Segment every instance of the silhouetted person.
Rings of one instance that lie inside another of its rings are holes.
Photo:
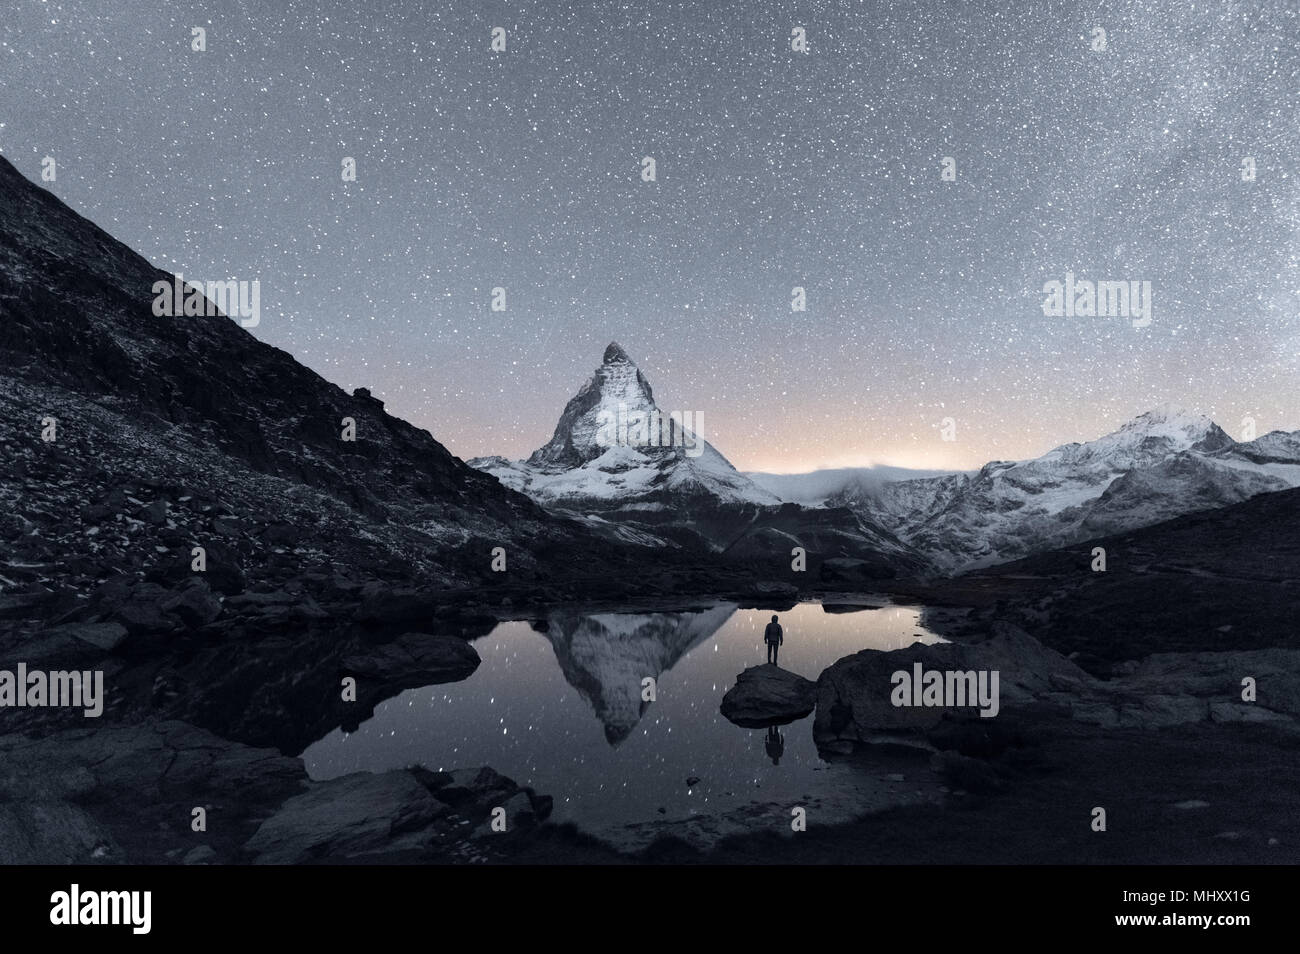
[[[765,742],[765,747],[767,755],[771,758],[774,765],[779,765],[779,760],[783,753],[784,747],[784,742],[783,737],[776,726],[769,726]]]
[[[764,638],[767,649],[767,662],[774,665],[778,665],[777,661],[779,648],[783,641],[783,630],[779,624],[777,615],[773,615],[770,622],[765,629]]]

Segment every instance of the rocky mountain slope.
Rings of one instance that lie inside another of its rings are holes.
[[[1198,652],[1300,647],[1293,620],[1300,569],[1300,488],[1262,494],[1224,508],[1187,514],[1151,526],[1082,541],[1066,548],[1031,555],[1007,564],[973,571],[950,582],[950,598],[985,604],[988,615],[1030,627],[1039,639],[1062,652],[1079,654],[1080,664],[1106,676],[1113,667],[1155,652]],[[1106,549],[1106,571],[1092,570],[1092,548]]]
[[[442,587],[490,580],[490,547],[506,546],[514,579],[567,573],[578,561],[551,558],[567,547],[598,555],[602,543],[454,457],[426,432],[390,415],[365,388],[348,394],[224,316],[158,317],[153,313],[154,283],[172,279],[0,160],[0,449],[7,463],[0,473],[0,588],[11,591],[33,586],[85,595],[108,582],[170,586],[191,579],[191,548],[206,547],[212,589],[237,593],[247,575],[315,573],[329,577],[340,565]],[[355,441],[343,440],[345,418],[355,423]]]

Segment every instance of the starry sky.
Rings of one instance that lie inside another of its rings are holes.
[[[1295,0],[1007,3],[1003,0],[575,0],[571,2],[251,0],[5,0],[0,25],[0,153],[39,183],[43,156],[58,160],[52,192],[161,267],[197,279],[260,280],[262,322],[253,332],[347,389],[363,385],[459,455],[525,456],[548,439],[563,407],[617,339],[647,375],[663,408],[702,412],[702,433],[740,468],[785,471],[874,463],[959,468],[1037,455],[1062,442],[1091,439],[1159,403],[1206,411],[1236,437],[1246,415],[1263,431],[1300,428],[1300,17]],[[1151,281],[1155,313],[1144,329],[1121,317],[1047,317],[1042,286],[1069,271],[1082,279]],[[807,311],[791,311],[792,287],[806,288]],[[342,157],[356,158],[356,182],[341,179]],[[506,51],[492,52],[492,28],[506,29]],[[791,49],[793,28],[806,30],[807,53]],[[206,51],[191,50],[193,26],[206,30]],[[656,182],[641,180],[645,156],[656,159]],[[506,311],[490,308],[496,286],[506,288]],[[941,440],[942,419],[956,421],[956,441]],[[943,157],[955,159],[956,180],[943,180]]]

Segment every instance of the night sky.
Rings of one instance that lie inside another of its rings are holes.
[[[1300,148],[1300,17],[1294,0],[1242,3],[803,2],[643,0],[639,2],[312,2],[142,0],[67,2],[4,0],[0,26],[0,152],[38,183],[44,155],[58,160],[54,194],[162,267],[193,278],[261,281],[261,337],[348,389],[363,385],[463,457],[492,453],[521,458],[547,440],[564,405],[617,339],[646,373],[663,408],[702,412],[702,434],[742,469],[798,470],[868,462],[957,467],[1038,455],[1059,442],[1090,439],[1166,401],[1207,412],[1236,437],[1247,414],[1260,430],[1300,428]],[[1045,317],[1043,285],[1070,270],[1081,279],[1151,281],[1155,308],[1148,328],[1119,317]],[[791,287],[807,288],[807,312],[791,312]],[[191,50],[191,26],[206,28],[207,51]],[[342,182],[342,157],[356,157],[357,182]],[[806,29],[808,53],[791,50],[792,28]],[[492,287],[506,288],[506,312],[490,310]],[[957,420],[957,441],[940,440],[942,418]],[[657,182],[641,181],[644,156],[657,160]],[[490,50],[494,26],[506,28],[506,52]],[[942,180],[942,157],[956,159],[956,181]],[[1243,158],[1255,159],[1256,180],[1242,181]]]

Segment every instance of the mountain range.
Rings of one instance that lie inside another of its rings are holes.
[[[1113,432],[1089,442],[1065,444],[1029,461],[993,461],[972,472],[919,472],[898,468],[848,468],[789,475],[741,473],[706,440],[695,457],[676,446],[645,446],[600,440],[602,420],[663,417],[648,382],[621,347],[611,342],[600,367],[567,405],[549,442],[522,462],[487,456],[469,461],[553,512],[565,514],[617,538],[652,545],[682,545],[693,536],[726,556],[771,560],[799,545],[824,560],[869,559],[948,575],[1000,563],[1098,536],[1146,526],[1187,513],[1224,507],[1263,493],[1300,486],[1300,432],[1275,431],[1250,441],[1236,442],[1207,416],[1168,405],[1145,412]]]
[[[885,525],[948,573],[999,563],[1095,537],[1152,525],[1184,514],[1224,507],[1263,493],[1300,486],[1300,434],[1276,431],[1248,442],[1236,442],[1208,417],[1167,405],[1142,414],[1115,431],[1090,442],[1065,444],[1035,459],[1018,462],[990,462],[976,472],[884,483],[873,493],[846,492],[829,498],[827,503],[849,507]]]

